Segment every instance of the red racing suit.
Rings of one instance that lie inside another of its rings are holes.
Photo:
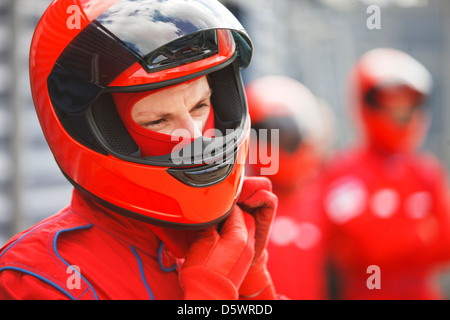
[[[288,298],[295,300],[311,300],[326,299],[325,249],[324,244],[325,222],[319,210],[320,204],[320,183],[315,178],[314,181],[305,183],[287,192],[278,191],[274,186],[274,192],[279,198],[277,211],[272,228],[268,246],[269,258],[267,266],[274,284],[278,291]]]
[[[410,154],[387,155],[371,150],[362,149],[350,152],[334,160],[328,168],[326,175],[326,186],[323,201],[324,212],[330,223],[329,249],[336,267],[341,291],[340,298],[347,299],[436,299],[443,298],[436,284],[432,282],[432,276],[436,269],[450,258],[450,219],[445,170],[432,155]]]
[[[30,299],[117,300],[140,300],[153,299],[162,300],[183,299],[186,294],[180,284],[179,273],[183,260],[178,258],[187,251],[185,238],[194,231],[184,231],[161,228],[120,215],[104,209],[75,190],[73,194],[71,205],[29,229],[13,237],[0,251],[0,299]],[[235,298],[232,293],[220,287],[220,282],[206,288],[199,286],[191,290],[199,289],[201,293],[189,292],[188,296],[200,297],[207,291],[208,298],[215,297],[222,300]]]

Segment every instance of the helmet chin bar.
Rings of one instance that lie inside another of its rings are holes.
[[[210,164],[200,166],[200,167],[173,169],[167,169],[167,172],[175,178],[180,181],[187,185],[194,187],[207,187],[221,182],[226,179],[231,172],[235,163],[237,159],[237,151],[236,149],[232,156],[225,159],[221,159],[221,162],[216,161]]]
[[[192,224],[178,223],[161,220],[149,217],[123,208],[115,205],[104,200],[83,188],[74,181],[61,169],[62,173],[65,177],[74,187],[76,189],[91,200],[101,206],[118,214],[146,223],[165,228],[175,229],[182,230],[200,230],[205,229],[209,227],[217,225],[228,217],[228,216],[234,208],[235,204],[233,206],[229,211],[224,213],[220,218],[208,222],[202,223]]]

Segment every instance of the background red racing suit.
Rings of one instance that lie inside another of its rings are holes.
[[[311,181],[287,192],[274,190],[279,199],[277,213],[271,231],[270,241],[268,245],[269,259],[267,265],[276,290],[291,300],[315,300],[327,298],[326,285],[325,252],[324,241],[326,230],[325,220],[320,213],[320,191],[321,185],[319,181]]]
[[[323,203],[326,216],[330,223],[329,249],[336,267],[340,293],[339,297],[345,299],[436,299],[443,298],[433,278],[437,267],[441,266],[450,259],[450,217],[445,170],[432,155],[419,155],[414,153],[385,155],[370,149],[361,149],[349,152],[334,161],[326,171],[327,183]],[[369,288],[366,283],[371,274],[367,272],[368,267],[373,265],[379,267],[381,288]]]

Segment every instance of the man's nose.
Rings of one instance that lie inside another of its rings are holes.
[[[177,130],[180,134],[178,135],[185,138],[195,139],[202,136],[202,122],[193,119],[190,114],[183,116],[180,122],[180,124]]]

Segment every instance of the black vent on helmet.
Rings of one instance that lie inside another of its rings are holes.
[[[140,60],[140,63],[147,72],[154,72],[187,64],[213,56],[219,52],[219,48],[217,40],[216,30],[205,30],[207,31],[197,32],[180,38],[165,45],[150,53]]]

